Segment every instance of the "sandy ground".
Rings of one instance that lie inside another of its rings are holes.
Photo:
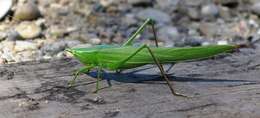
[[[216,58],[202,61],[183,63],[176,64],[169,73],[175,89],[179,92],[189,96],[194,96],[191,98],[185,98],[173,96],[164,81],[160,78],[158,69],[151,65],[125,71],[120,74],[111,72],[107,72],[102,76],[106,79],[101,82],[104,89],[97,94],[92,93],[95,89],[95,80],[96,72],[94,71],[87,75],[81,75],[74,88],[68,88],[67,81],[73,79],[72,72],[81,66],[75,59],[49,60],[26,62],[0,66],[0,117],[3,118],[169,118],[221,118],[225,117],[234,118],[253,118],[260,117],[260,83],[260,48],[254,49],[243,49],[239,52],[217,56]],[[107,86],[110,81],[113,87]]]

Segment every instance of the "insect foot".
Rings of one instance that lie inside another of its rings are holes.
[[[193,96],[188,96],[180,93],[174,92],[173,95],[176,96],[188,98],[193,98]]]
[[[68,87],[73,87],[75,85],[75,81],[72,80],[68,82]]]

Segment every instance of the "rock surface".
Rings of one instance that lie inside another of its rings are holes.
[[[174,68],[168,73],[175,73],[170,77],[174,84],[174,88],[179,92],[189,96],[193,96],[193,98],[185,98],[172,96],[168,87],[160,78],[158,69],[149,65],[135,69],[128,70],[120,74],[108,72],[102,76],[110,81],[113,87],[108,87],[107,81],[101,81],[103,88],[97,95],[92,93],[95,88],[95,83],[96,71],[92,72],[88,75],[81,75],[73,88],[68,88],[67,82],[73,78],[72,73],[82,65],[73,59],[49,60],[43,60],[4,65],[0,66],[0,107],[5,109],[0,109],[0,115],[5,118],[23,117],[30,118],[41,118],[46,117],[55,118],[59,117],[74,118],[99,117],[100,118],[130,118],[143,117],[156,118],[160,117],[197,118],[221,118],[225,117],[232,118],[241,118],[250,117],[255,118],[260,117],[259,111],[260,109],[260,97],[259,93],[260,83],[259,77],[260,77],[259,69],[260,61],[260,50],[258,46],[256,50],[250,49],[241,49],[241,52],[219,56],[213,59],[195,62],[176,64]]]

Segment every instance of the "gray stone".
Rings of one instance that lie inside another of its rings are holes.
[[[72,47],[82,44],[80,41],[76,40],[67,40],[65,41],[67,46],[67,47],[71,48]]]
[[[58,54],[58,53],[63,51],[67,48],[69,48],[82,44],[79,41],[75,40],[59,40],[61,41],[57,41],[52,43],[45,44],[41,49],[42,54],[45,55],[52,56]]]
[[[14,17],[15,20],[32,20],[36,19],[41,16],[41,14],[39,10],[37,5],[36,4],[32,2],[28,2],[28,3],[18,5],[18,6],[15,12]]]
[[[57,42],[51,44],[48,44],[44,45],[41,49],[41,50],[44,55],[48,54],[46,55],[52,55],[56,54],[65,49],[66,45],[65,42],[61,41]]]
[[[221,21],[215,22],[204,22],[200,24],[199,29],[199,30],[203,36],[207,36],[205,37],[210,38],[217,39],[215,38],[224,39],[232,39],[238,37],[246,38],[248,37],[250,33],[250,29],[253,29],[248,26],[248,25],[247,21],[242,20],[242,21],[234,23],[225,23]]]
[[[57,41],[57,42],[45,44],[41,49],[42,54],[45,55],[54,55],[64,50],[67,46],[66,42],[64,41]]]
[[[256,14],[259,15],[260,15],[260,2],[256,2],[258,3],[253,4],[251,8],[251,11]]]
[[[260,0],[249,0],[251,4],[254,4],[260,2]]]
[[[189,6],[192,6],[197,7],[202,5],[200,4],[206,3],[207,0],[183,0],[184,3]]]
[[[169,26],[165,26],[167,27],[164,27],[160,29],[159,29],[158,33],[158,37],[161,41],[162,40],[166,42],[166,45],[164,46],[170,47],[168,46],[173,46],[175,44],[180,42],[181,41],[181,37],[179,32],[178,31],[176,27]]]
[[[219,15],[219,8],[214,4],[207,4],[209,5],[202,6],[201,10],[201,14],[204,20],[205,19],[213,19],[217,16]]]
[[[188,35],[191,36],[199,36],[199,31],[198,33],[197,29],[190,28],[188,32]]]
[[[200,19],[200,12],[198,8],[196,7],[191,7],[187,8],[188,12],[187,10],[188,16],[192,19],[196,20]]]
[[[11,30],[7,32],[7,39],[13,41],[17,40],[22,39],[17,31],[13,30]]]
[[[220,17],[224,19],[224,20],[228,20],[231,19],[231,15],[230,10],[228,7],[221,6],[219,9],[219,13]]]
[[[122,22],[126,25],[128,26],[137,24],[138,23],[137,19],[136,19],[134,14],[125,14],[127,15],[123,18]]]
[[[149,8],[144,10],[143,10],[138,13],[137,12],[137,17],[140,19],[144,20],[148,18],[150,18],[154,20],[159,24],[170,24],[171,20],[171,17],[167,14],[159,10],[151,8]]]
[[[157,2],[157,3],[161,9],[168,10],[170,9],[170,11],[177,9],[178,8],[176,8],[178,4],[180,1],[181,0],[156,0]]]
[[[217,25],[213,23],[201,23],[199,27],[199,29],[202,34],[203,35],[209,37],[213,37],[217,35],[219,31],[218,32],[218,28],[221,28],[217,26],[219,25]]]

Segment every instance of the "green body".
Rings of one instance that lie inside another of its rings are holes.
[[[72,86],[79,74],[86,73],[90,71],[90,70],[94,68],[98,69],[97,74],[96,93],[99,89],[99,82],[101,79],[101,73],[103,68],[110,70],[121,70],[133,68],[141,66],[148,64],[156,64],[160,71],[162,76],[167,83],[173,95],[185,97],[187,96],[177,93],[171,86],[171,84],[162,65],[160,64],[175,63],[189,61],[191,61],[208,58],[216,55],[221,53],[228,52],[240,47],[239,45],[216,45],[195,47],[173,48],[162,47],[158,47],[158,43],[154,26],[153,20],[147,19],[137,30],[122,46],[110,45],[100,45],[90,48],[77,48],[67,49],[67,51],[71,52],[78,60],[82,62],[85,66],[78,70],[75,74],[74,79],[70,83]],[[152,25],[154,35],[155,39],[155,43],[157,47],[150,47],[144,44],[140,46],[133,46],[133,42],[140,33],[144,31],[144,27],[149,24]]]
[[[146,64],[153,64],[154,62],[148,51],[149,50],[143,50],[138,53],[125,63],[119,67],[115,65],[135,52],[139,47],[127,46],[122,47],[118,46],[108,45],[99,45],[92,48],[74,48],[70,49],[70,52],[79,60],[85,65],[99,66],[103,68],[110,69],[108,70],[127,69],[142,66]],[[191,61],[195,60],[208,58],[218,54],[230,51],[236,48],[236,46],[230,45],[213,45],[209,46],[191,47],[181,48],[177,48],[159,47],[161,48],[154,47],[150,47],[153,52],[155,56],[161,64],[173,63],[187,61]]]

